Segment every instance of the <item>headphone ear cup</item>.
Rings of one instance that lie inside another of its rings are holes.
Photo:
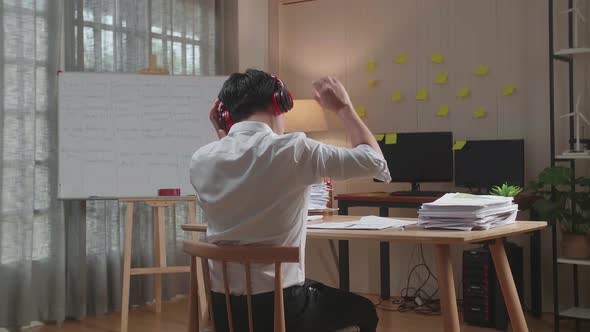
[[[285,99],[285,104],[286,108],[285,109],[285,113],[289,111],[293,108],[294,104],[292,96],[289,90],[285,89],[283,92]]]
[[[280,90],[278,93],[280,97],[280,101],[281,109],[282,113],[286,113],[293,108],[293,101],[291,95],[289,91],[285,89]]]
[[[280,95],[281,90],[280,90],[273,93],[273,104],[275,107],[275,114],[278,115],[279,115],[285,112],[283,110],[282,100],[281,93]]]
[[[217,120],[219,127],[227,133],[229,130],[232,124],[231,118],[229,112],[223,105],[224,104],[220,104],[218,109],[217,112]]]

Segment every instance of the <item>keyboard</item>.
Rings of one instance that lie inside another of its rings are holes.
[[[442,197],[445,193],[446,192],[434,191],[398,191],[390,193],[390,196],[397,196],[416,197]]]

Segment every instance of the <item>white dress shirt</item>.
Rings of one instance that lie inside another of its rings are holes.
[[[294,246],[300,248],[301,262],[283,264],[283,288],[303,284],[305,278],[304,259],[306,236],[306,222],[310,185],[319,182],[324,177],[343,179],[366,177],[389,181],[390,177],[386,161],[368,145],[361,145],[354,148],[342,148],[324,144],[308,138],[302,133],[276,135],[267,124],[259,122],[245,121],[233,125],[226,137],[202,147],[193,154],[190,167],[190,177],[208,224],[207,241],[215,244]],[[274,265],[251,265],[253,294],[274,291]],[[241,295],[246,293],[244,266],[237,264],[227,264],[231,295]],[[223,275],[220,263],[210,263],[212,291],[223,292]]]

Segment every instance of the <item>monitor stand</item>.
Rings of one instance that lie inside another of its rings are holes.
[[[417,182],[412,182],[411,184],[412,188],[411,191],[398,191],[390,193],[390,196],[397,196],[420,197],[430,197],[437,198],[442,196],[446,193],[445,192],[435,191],[424,191],[420,190],[420,184]]]

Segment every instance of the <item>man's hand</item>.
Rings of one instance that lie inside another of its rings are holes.
[[[382,155],[381,149],[372,133],[354,110],[352,103],[348,94],[343,85],[336,79],[332,77],[325,77],[313,83],[314,93],[314,97],[319,104],[324,108],[335,112],[340,120],[343,126],[348,132],[352,146],[355,147],[361,144],[366,144],[371,146],[373,150]]]
[[[227,134],[224,130],[220,128],[218,123],[217,120],[217,114],[220,103],[222,103],[217,98],[213,106],[210,110],[210,113],[209,118],[214,127],[219,139],[223,138],[223,137],[227,136]]]
[[[348,94],[341,82],[332,77],[325,77],[318,80],[313,83],[314,95],[314,99],[324,108],[336,112],[344,108],[352,108],[352,103]]]

